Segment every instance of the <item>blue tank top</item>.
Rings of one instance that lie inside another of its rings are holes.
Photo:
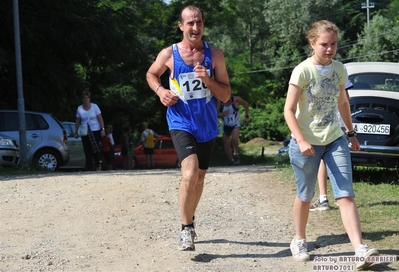
[[[197,142],[206,142],[213,139],[219,134],[216,104],[216,99],[212,94],[205,84],[203,84],[201,79],[195,77],[194,66],[187,65],[182,59],[179,53],[177,44],[173,44],[172,47],[174,68],[173,66],[173,76],[169,79],[170,89],[179,96],[179,100],[175,105],[168,107],[166,116],[168,122],[169,130],[180,130],[185,131],[191,134],[196,138]],[[211,51],[208,43],[204,41],[205,55],[201,65],[207,68],[209,76],[213,78],[214,74],[211,56]]]

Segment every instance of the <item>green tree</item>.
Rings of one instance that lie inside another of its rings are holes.
[[[394,21],[383,17],[380,15],[376,15],[370,22],[370,28],[366,27],[358,36],[357,44],[352,47],[349,52],[349,58],[355,61],[388,61],[397,62],[399,51],[399,36],[396,34],[399,33],[399,26],[395,25]]]

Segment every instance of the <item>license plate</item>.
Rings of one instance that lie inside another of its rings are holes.
[[[372,134],[385,135],[389,135],[390,133],[390,125],[388,124],[376,124],[358,123],[354,123],[354,130],[359,134]]]

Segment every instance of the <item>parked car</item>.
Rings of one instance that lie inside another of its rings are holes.
[[[289,153],[289,146],[284,146],[282,147],[278,150],[278,154],[276,155],[281,156],[288,155]]]
[[[0,165],[7,166],[14,166],[18,165],[19,159],[19,149],[16,140],[8,136],[0,134]]]
[[[171,137],[167,136],[160,136],[160,138],[154,138],[154,153],[153,157],[154,159],[155,167],[179,167],[179,163],[176,150],[175,149]],[[146,156],[144,153],[144,148],[142,144],[140,144],[133,148],[133,168],[147,167]],[[121,150],[118,144],[115,148],[115,158],[117,167],[121,168],[123,163],[123,155],[121,155]]]
[[[399,167],[399,63],[379,62],[353,62],[345,64],[348,72],[349,78],[354,84],[354,88],[349,90],[353,126],[357,134],[357,138],[360,144],[360,152],[351,152],[352,161],[353,165],[368,166],[395,167]]]
[[[66,144],[67,141],[66,132],[61,124],[52,114],[39,112],[27,111],[25,112],[26,132],[26,136],[27,148],[26,146],[27,161],[36,163],[43,168],[45,168],[53,171],[68,163],[70,156],[70,151]],[[17,143],[20,143],[19,134],[19,122],[18,111],[14,110],[0,110],[0,133],[6,135],[15,139]]]
[[[289,153],[289,145],[291,138],[286,138],[288,139],[285,139],[283,143],[283,147],[282,147],[278,150],[278,154],[277,155],[281,156],[290,154]]]
[[[81,137],[76,138],[74,137],[75,129],[75,122],[61,121],[61,123],[66,131],[67,139],[67,145],[70,150],[70,158],[69,162],[61,167],[63,169],[80,169],[85,168],[85,156],[83,147],[81,139]]]

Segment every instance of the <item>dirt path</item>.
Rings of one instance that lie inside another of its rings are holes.
[[[177,250],[180,222],[177,199],[177,190],[180,179],[179,169],[165,170],[138,170],[132,171],[59,173],[0,180],[0,271],[195,271],[314,271],[315,261],[304,264],[293,261],[289,248],[289,244],[294,234],[291,211],[292,201],[295,194],[294,183],[280,182],[282,173],[271,167],[261,166],[213,167],[208,172],[204,193],[196,215],[196,226],[198,237],[195,252],[181,252]],[[315,254],[353,255],[348,241],[339,226],[326,231],[312,231],[307,240],[316,241],[308,246]],[[321,220],[319,215],[313,215],[309,223],[314,225],[314,220]]]

